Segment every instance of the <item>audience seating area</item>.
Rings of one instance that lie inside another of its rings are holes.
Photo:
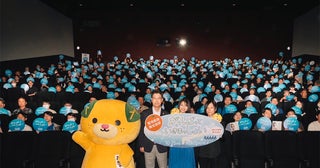
[[[115,57],[113,61],[107,62],[100,60],[79,62],[64,60],[62,56],[58,63],[54,63],[49,67],[42,66],[17,68],[13,70],[8,69],[1,74],[0,87],[0,95],[6,102],[5,108],[11,112],[18,107],[17,102],[18,97],[26,97],[30,108],[34,111],[41,106],[43,101],[49,101],[52,109],[58,112],[54,117],[54,122],[61,125],[67,120],[63,114],[59,114],[59,110],[65,102],[71,103],[73,108],[80,112],[92,96],[98,99],[112,98],[127,101],[132,94],[144,97],[145,105],[150,106],[150,98],[147,92],[157,89],[168,93],[165,98],[164,108],[169,112],[182,98],[187,97],[191,102],[201,89],[202,93],[192,106],[195,112],[201,111],[203,97],[216,100],[219,107],[223,107],[223,99],[227,96],[231,96],[232,89],[236,95],[244,98],[249,95],[249,91],[252,87],[258,92],[254,94],[263,100],[267,90],[271,90],[273,96],[279,101],[284,97],[284,91],[288,90],[295,98],[278,104],[285,112],[293,107],[298,100],[303,102],[302,115],[298,115],[298,120],[302,122],[305,128],[312,121],[316,120],[315,115],[320,94],[320,88],[319,73],[320,69],[319,62],[311,61],[305,61],[301,59],[281,60],[263,60],[255,62],[249,58],[234,60],[227,59],[214,61],[206,60],[198,60],[194,58],[190,60],[166,59],[162,60],[151,58],[147,60],[141,59],[133,60],[129,57],[122,61]],[[225,132],[223,137],[219,141],[222,147],[219,162],[220,167],[232,167],[257,168],[261,167],[286,168],[320,168],[320,132],[314,131],[293,132],[289,131],[270,131],[262,132],[251,130],[245,131]],[[1,127],[3,132],[0,136],[1,148],[1,168],[18,168],[22,167],[49,168],[66,167],[79,168],[84,154],[83,149],[72,141],[71,133],[63,131],[45,131],[38,134],[34,131],[26,132],[8,132],[8,123],[17,116],[0,115]],[[252,121],[253,127],[268,102],[252,102],[258,113],[248,116]],[[29,96],[30,88],[24,87],[31,79],[36,89],[36,97]],[[238,102],[234,96],[232,104],[237,107],[237,111],[245,110],[245,101]],[[231,114],[224,114],[222,121],[226,124],[233,121]],[[30,114],[26,123],[31,126],[33,120],[37,117],[43,117]],[[285,114],[281,114],[277,119],[282,120]],[[17,84],[17,88],[12,84],[13,79]],[[307,91],[307,95],[301,96],[303,91]],[[217,99],[216,95],[221,95],[222,99]]]

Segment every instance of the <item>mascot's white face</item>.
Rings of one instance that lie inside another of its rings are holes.
[[[128,143],[134,140],[137,136],[139,132],[140,128],[140,116],[136,109],[132,106],[123,101],[106,99],[94,102],[87,106],[82,112],[81,123],[80,123],[82,131],[86,133],[93,142],[97,144],[114,145]]]

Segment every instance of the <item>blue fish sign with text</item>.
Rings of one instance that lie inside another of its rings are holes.
[[[165,146],[172,147],[178,147],[182,148],[202,146],[216,141],[221,138],[224,132],[224,127],[218,121],[211,118],[207,116],[196,114],[191,114],[173,114],[162,116],[154,115],[150,115],[146,120],[145,125],[144,132],[147,137],[154,142]]]

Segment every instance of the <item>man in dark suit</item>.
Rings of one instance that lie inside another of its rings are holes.
[[[145,164],[146,168],[155,168],[155,159],[157,159],[157,161],[159,168],[167,168],[167,157],[168,147],[166,147],[151,141],[152,140],[148,139],[144,133],[145,121],[148,116],[152,114],[155,114],[161,116],[165,115],[169,113],[161,108],[162,107],[163,99],[162,93],[158,90],[156,90],[151,93],[151,97],[152,107],[146,110],[144,110],[141,114],[141,127],[139,135],[139,138],[140,152],[143,152],[145,157]]]

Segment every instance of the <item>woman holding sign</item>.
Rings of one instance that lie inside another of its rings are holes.
[[[218,162],[217,158],[220,153],[220,141],[216,141],[214,142],[204,146],[202,146],[199,148],[198,157],[200,168],[214,168],[218,166]],[[217,111],[217,106],[215,102],[211,100],[206,103],[205,108],[204,108],[207,115],[207,116],[220,122],[221,122],[222,118],[220,114],[215,112]]]
[[[196,168],[195,158],[194,153],[194,149],[192,148],[181,148],[171,147],[169,151],[169,167],[172,168]],[[191,105],[190,107],[190,102],[187,98],[183,98],[178,104],[178,108],[174,108],[171,110],[171,114],[186,113],[190,113]]]

